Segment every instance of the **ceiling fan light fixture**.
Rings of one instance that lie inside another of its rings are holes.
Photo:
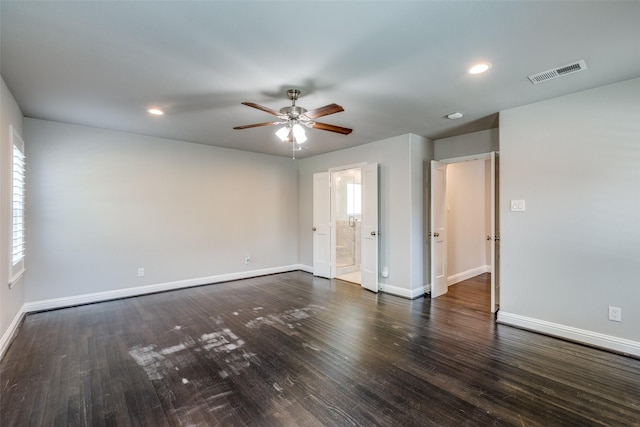
[[[306,136],[304,128],[299,124],[297,123],[293,125],[292,130],[293,135],[295,140],[298,144],[300,144],[304,143],[308,139]]]
[[[278,138],[282,141],[285,142],[288,138],[290,131],[289,127],[288,126],[284,126],[277,131],[275,133]]]

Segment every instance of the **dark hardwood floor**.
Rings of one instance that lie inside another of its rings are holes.
[[[0,422],[1,426],[55,425],[114,426],[212,426],[216,425],[459,426],[511,425],[516,426],[640,426],[640,360],[634,359],[498,324],[489,312],[488,274],[451,286],[449,294],[433,300],[421,298],[412,301],[384,294],[373,294],[347,282],[320,279],[303,272],[294,272],[28,315],[0,365]]]

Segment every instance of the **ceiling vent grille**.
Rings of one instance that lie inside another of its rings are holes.
[[[584,59],[576,62],[565,65],[549,70],[532,75],[528,76],[528,79],[534,84],[542,83],[542,82],[578,72],[588,69]]]

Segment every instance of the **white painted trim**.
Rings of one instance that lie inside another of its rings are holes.
[[[367,162],[358,162],[360,163],[355,163],[350,165],[346,165],[334,167],[328,169],[329,172],[336,172],[357,168],[361,168],[367,165]]]
[[[60,308],[78,305],[136,296],[203,285],[243,279],[254,277],[287,272],[301,270],[303,266],[297,264],[295,265],[285,266],[226,274],[197,278],[164,283],[134,287],[80,295],[30,302],[24,304],[23,308],[24,312],[33,312]]]
[[[14,318],[7,329],[3,335],[0,339],[0,360],[2,359],[12,340],[16,334],[26,313],[24,305],[23,305],[16,314]]]
[[[484,273],[488,272],[488,265],[484,265],[462,272],[447,277],[447,285],[450,286],[460,282]]]
[[[309,273],[313,274],[313,266],[311,266],[299,264],[298,267],[299,270]]]
[[[437,160],[438,162],[445,163],[449,164],[469,161],[480,160],[486,160],[491,158],[492,151],[488,153],[484,153],[452,158],[443,159]],[[497,151],[493,153],[498,153]]]
[[[382,292],[401,297],[410,299],[414,299],[422,296],[427,293],[427,286],[411,289],[403,288],[387,284],[379,283],[379,290]]]
[[[510,313],[502,311],[498,311],[497,322],[499,323],[514,326],[573,341],[636,356],[640,356],[640,342],[625,339],[590,331],[576,328]]]

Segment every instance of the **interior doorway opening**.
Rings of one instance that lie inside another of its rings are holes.
[[[431,248],[431,295],[433,299],[448,292],[448,286],[483,274],[490,279],[490,310],[494,313],[499,309],[500,293],[499,268],[500,258],[499,208],[498,210],[499,192],[498,152],[493,152],[488,154],[436,161],[431,162],[430,228]]]
[[[364,288],[375,293],[379,292],[378,253],[379,220],[378,187],[378,163],[361,163],[338,168],[333,168],[326,172],[313,173],[313,275],[331,279],[336,277],[336,249],[346,252],[346,257],[341,256],[342,279],[358,283]],[[353,239],[342,240],[337,249],[336,219],[338,200],[344,208],[339,211],[345,223],[345,228],[350,228],[343,233]],[[336,191],[338,177],[344,181],[344,192]],[[345,272],[350,269],[350,273]],[[347,279],[346,274],[350,275]]]
[[[447,285],[451,286],[475,276],[485,273],[491,273],[491,247],[490,242],[487,238],[491,235],[491,222],[490,159],[480,159],[453,163],[448,164],[446,175],[447,185],[445,197],[447,221]]]
[[[333,210],[335,229],[335,277],[339,279],[354,283],[361,284],[361,247],[362,225],[362,189],[361,168],[351,168],[332,172],[332,183],[334,199]]]

